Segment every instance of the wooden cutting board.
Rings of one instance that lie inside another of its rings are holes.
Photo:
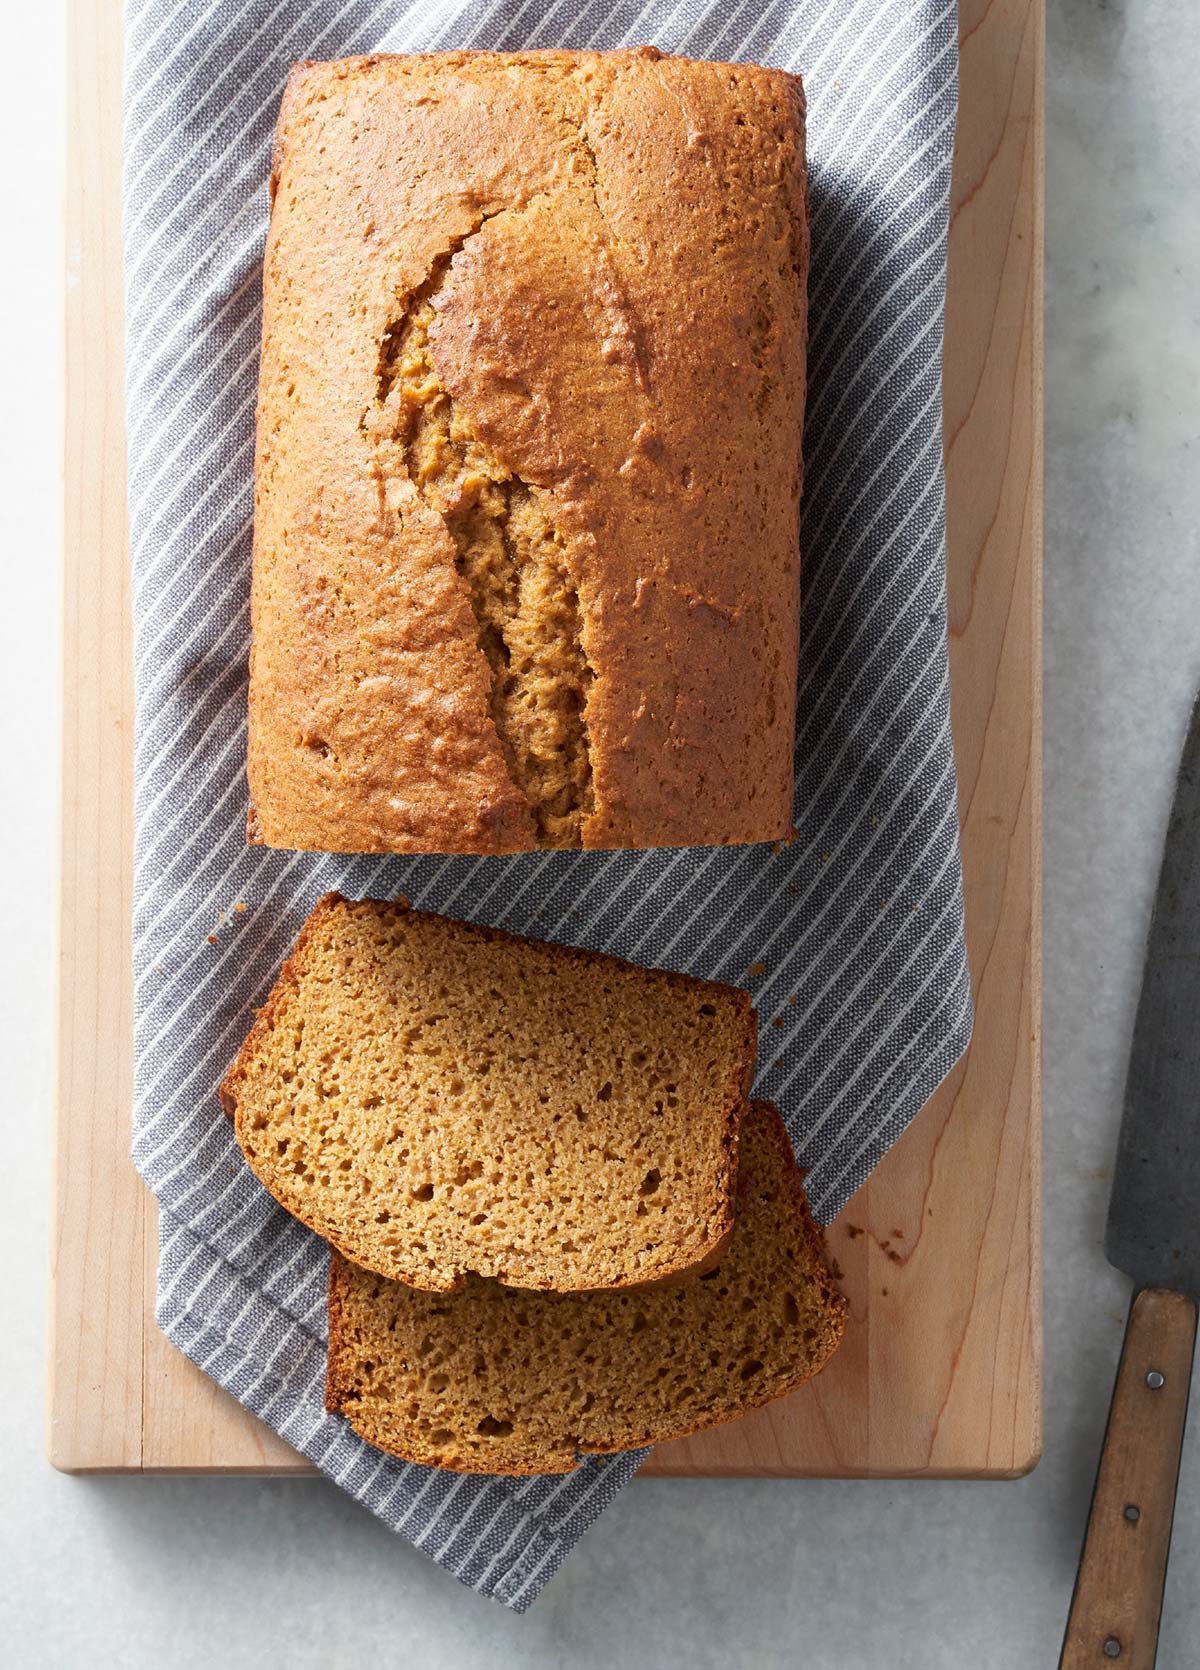
[[[1040,698],[1042,123],[1042,0],[961,0],[961,99],[955,170],[945,362],[953,706],[977,1021],[971,1052],[830,1230],[852,1309],[844,1346],[822,1378],[789,1399],[714,1433],[660,1447],[646,1474],[1013,1477],[1035,1464],[1041,1445],[1040,1148]],[[55,1466],[72,1471],[309,1473],[309,1465],[211,1383],[157,1333],[152,1316],[156,1241],[154,1203],[129,1163],[131,1088],[130,904],[132,706],[125,487],[120,246],[120,0],[74,0],[71,11],[63,767],[60,1056],[53,1241],[49,1455]]]

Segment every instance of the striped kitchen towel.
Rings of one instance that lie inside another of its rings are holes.
[[[127,0],[125,171],[128,414],[136,674],[135,1161],[162,1205],[158,1321],[179,1347],[347,1490],[469,1585],[522,1611],[594,1517],[634,1473],[641,1453],[588,1461],[566,1479],[458,1478],[383,1457],[323,1410],[326,1250],[269,1199],[243,1164],[215,1089],[309,907],[322,892],[406,894],[418,905],[751,986],[772,1047],[755,1089],[784,1109],[820,1217],[835,1215],[966,1047],[971,1022],[949,713],[940,368],[951,154],[956,108],[956,10],[953,0],[648,0],[503,0],[475,7],[456,0]],[[254,403],[271,132],[292,60],[443,47],[612,46],[644,42],[690,56],[755,60],[803,72],[808,93],[812,223],[803,632],[794,845],[631,854],[547,853],[491,860],[346,858],[246,848],[244,758]]]

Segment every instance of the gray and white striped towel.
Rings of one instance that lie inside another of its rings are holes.
[[[399,1463],[366,1446],[323,1409],[325,1262],[323,1245],[276,1208],[243,1165],[215,1090],[307,909],[323,890],[409,895],[416,904],[752,986],[769,1042],[757,1087],[784,1109],[821,1217],[833,1217],[964,1050],[970,1024],[948,691],[940,370],[951,151],[956,110],[956,10],[953,0],[522,0],[472,6],[459,0],[127,0],[125,175],[129,441],[136,657],[135,1161],[162,1205],[158,1321],[180,1348],[346,1489],[466,1583],[520,1611],[529,1605],[583,1531],[636,1470],[641,1453],[588,1462],[567,1479],[469,1480]],[[789,848],[396,861],[247,850],[243,767],[253,427],[268,154],[279,94],[293,59],[455,46],[616,45],[642,42],[697,57],[751,59],[803,72],[808,92],[812,211],[810,402],[806,442],[805,593],[796,802],[800,840]]]

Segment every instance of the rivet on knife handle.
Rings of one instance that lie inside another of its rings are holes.
[[[1185,1294],[1146,1287],[1136,1294],[1130,1311],[1060,1663],[1060,1670],[1090,1670],[1116,1663],[1124,1670],[1153,1670],[1156,1652],[1197,1325],[1196,1305]]]

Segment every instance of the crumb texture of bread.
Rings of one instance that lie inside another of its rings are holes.
[[[250,838],[270,846],[333,851],[476,852],[726,844],[786,838],[791,828],[808,245],[802,87],[796,77],[754,66],[695,63],[643,49],[618,52],[455,53],[297,65],[277,127],[258,406],[249,729]]]
[[[678,1284],[638,1293],[529,1294],[475,1279],[454,1295],[432,1295],[380,1277],[332,1254],[327,1402],[368,1442],[407,1460],[465,1472],[526,1474],[570,1472],[580,1457],[661,1443],[734,1418],[791,1391],[822,1369],[841,1340],[847,1310],[826,1261],[822,1234],[809,1213],[787,1133],[774,1107],[753,1103],[744,1122],[735,1227],[719,1266]]]
[[[426,1289],[453,1291],[470,1272],[526,1289],[567,1291],[638,1285],[672,1279],[718,1254],[732,1229],[738,1136],[755,1059],[756,1017],[743,991],[411,910],[404,902],[348,901],[332,894],[316,906],[221,1090],[241,1148],[258,1178],[287,1209],[361,1265]]]

